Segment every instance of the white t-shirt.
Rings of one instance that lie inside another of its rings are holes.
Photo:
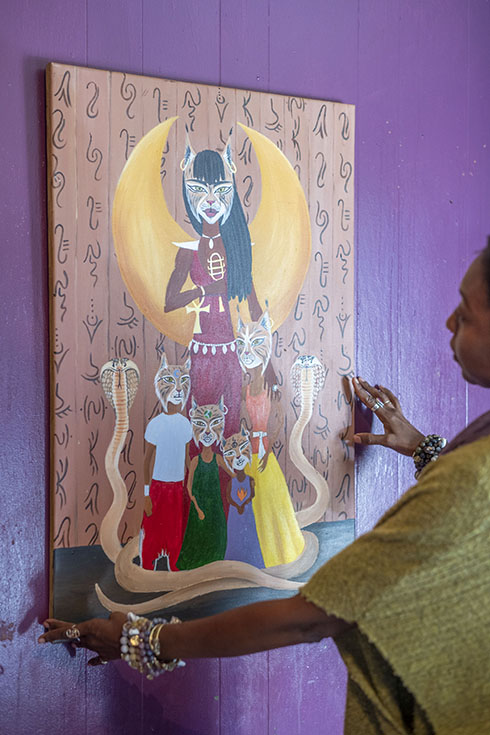
[[[177,482],[184,480],[185,468],[185,458],[186,446],[192,437],[192,429],[190,421],[180,413],[170,415],[161,413],[148,423],[145,433],[145,440],[156,446],[156,454],[152,478],[156,480],[167,482]]]

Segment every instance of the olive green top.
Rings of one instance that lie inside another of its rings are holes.
[[[358,625],[335,639],[348,670],[349,678],[345,732],[363,735],[393,733],[429,733],[433,731],[438,735],[482,735],[490,730],[490,437],[486,436],[453,450],[425,468],[416,484],[384,516],[372,531],[361,537],[322,567],[302,589],[303,596],[327,612]]]

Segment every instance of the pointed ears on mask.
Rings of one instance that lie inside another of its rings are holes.
[[[228,140],[225,146],[224,150],[221,155],[224,163],[232,175],[236,174],[237,168],[233,160],[232,155],[231,140],[232,142],[232,130],[231,128]]]
[[[181,170],[184,172],[189,168],[196,156],[196,154],[191,145],[190,140],[189,133],[186,128],[186,140],[184,157],[181,162],[180,165]]]

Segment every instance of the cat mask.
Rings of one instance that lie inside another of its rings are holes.
[[[199,406],[192,396],[191,407],[189,412],[189,416],[192,426],[194,441],[197,447],[201,444],[206,447],[212,446],[215,442],[220,442],[223,436],[225,421],[225,416],[227,412],[227,408],[224,404],[223,399],[222,395],[218,404],[209,404]]]
[[[182,408],[186,405],[190,389],[190,368],[191,362],[189,357],[184,365],[168,365],[165,353],[163,351],[159,368],[154,379],[155,392],[163,407],[166,413],[169,402]]]
[[[238,327],[236,341],[239,360],[243,370],[245,372],[253,368],[261,366],[263,374],[270,359],[272,347],[272,323],[267,311],[265,311],[261,318],[256,322],[243,323],[240,317],[238,319]]]
[[[252,461],[252,450],[248,430],[243,425],[241,431],[231,435],[226,440],[222,439],[220,445],[221,450],[226,463],[231,470],[241,470]]]

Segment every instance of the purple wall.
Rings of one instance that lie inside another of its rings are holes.
[[[421,428],[452,434],[489,405],[482,391],[466,388],[449,354],[444,320],[455,304],[457,285],[464,268],[490,232],[490,44],[490,5],[488,0],[291,0],[47,0],[2,3],[0,104],[3,132],[0,142],[3,269],[0,296],[3,319],[0,379],[5,411],[1,429],[2,541],[0,595],[0,731],[4,734],[167,733],[171,735],[292,735],[341,732],[345,679],[343,668],[331,642],[231,660],[195,662],[161,681],[148,683],[120,664],[87,671],[84,653],[71,660],[63,647],[36,647],[39,624],[48,610],[48,408],[47,265],[45,180],[44,67],[49,60],[344,101],[357,104],[357,356],[360,375],[391,385],[403,397],[405,410]],[[373,450],[358,459],[358,531],[365,531],[411,481],[411,462]]]

